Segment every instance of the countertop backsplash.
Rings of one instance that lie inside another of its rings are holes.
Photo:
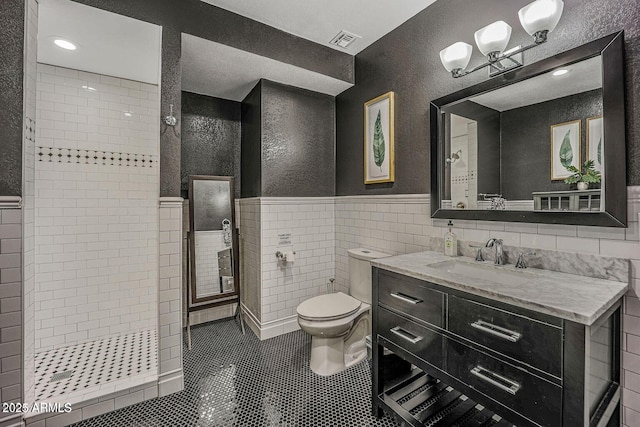
[[[629,282],[630,267],[629,260],[625,259],[588,254],[529,248],[506,245],[503,247],[505,264],[515,264],[519,253],[536,253],[531,255],[526,255],[526,262],[528,267],[549,270],[589,277],[625,282]],[[458,240],[458,252],[460,256],[470,257],[475,259],[478,245],[484,246],[484,242],[474,242]],[[443,251],[444,244],[442,238],[432,238],[430,250]],[[484,260],[495,260],[495,250],[487,247],[483,252]]]

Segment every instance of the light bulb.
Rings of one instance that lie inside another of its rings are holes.
[[[509,41],[511,35],[512,29],[505,21],[497,21],[475,32],[474,37],[479,50],[486,56],[493,52],[497,52],[502,53],[505,49]]]
[[[457,42],[440,51],[440,58],[443,65],[450,72],[456,69],[465,69],[469,62],[473,48],[470,44],[462,42]]]
[[[532,36],[539,32],[543,31],[552,32],[558,24],[563,11],[564,4],[562,0],[537,0],[522,8],[518,13],[521,24],[527,33]]]

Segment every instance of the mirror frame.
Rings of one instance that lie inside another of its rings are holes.
[[[189,277],[190,281],[189,286],[190,293],[189,304],[189,310],[195,310],[209,308],[213,306],[227,304],[236,302],[239,298],[239,289],[240,285],[239,274],[239,264],[238,260],[239,252],[236,228],[234,180],[233,177],[223,176],[190,175],[189,180],[189,224],[190,228],[189,249],[189,269],[190,267]],[[196,291],[195,238],[194,227],[195,220],[194,215],[193,184],[194,181],[205,181],[203,180],[216,181],[228,181],[230,194],[232,237],[234,288],[233,292],[198,298]]]
[[[551,57],[517,69],[437,99],[430,103],[431,164],[431,209],[433,218],[558,224],[627,227],[626,149],[625,128],[624,42],[623,31],[612,34]],[[597,56],[602,56],[603,125],[605,140],[605,165],[606,177],[603,181],[605,211],[596,212],[552,211],[478,210],[441,209],[441,203],[444,193],[445,149],[445,130],[444,113],[440,110],[448,104],[513,84],[548,72],[555,69]]]

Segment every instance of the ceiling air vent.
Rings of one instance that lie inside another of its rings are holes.
[[[328,43],[335,45],[342,48],[346,48],[356,39],[361,37],[343,30],[342,30]]]

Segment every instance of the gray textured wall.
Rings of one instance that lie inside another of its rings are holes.
[[[243,102],[242,127],[242,162],[241,169],[243,182],[242,197],[310,197],[333,196],[335,191],[335,101],[334,97],[262,79]]]
[[[175,117],[181,118],[181,35],[180,31],[170,27],[164,27],[162,34],[162,41],[161,90],[161,116],[169,115],[171,103],[173,105],[173,113]],[[178,120],[174,127],[161,123],[160,146],[160,197],[174,197],[180,195],[181,135],[182,121]]]
[[[335,191],[335,102],[334,97],[268,81],[262,79],[262,196],[277,197],[333,196]]]
[[[585,161],[586,133],[586,118],[602,114],[602,90],[595,90],[529,106],[506,111],[501,114],[501,151],[502,195],[509,200],[532,200],[531,193],[535,191],[555,191],[570,190],[572,186],[561,181],[550,181],[550,160],[551,156],[550,135],[550,127],[553,125],[581,119],[581,163]]]
[[[235,197],[240,197],[240,158],[241,136],[241,103],[187,92],[182,92],[182,134],[181,157],[181,187],[182,197],[186,198],[188,190],[188,179],[190,175],[200,175],[233,176],[235,181]]]
[[[261,114],[261,82],[259,82],[244,99],[242,103],[241,134],[241,165],[240,169],[241,177],[241,197],[245,198],[250,197],[257,197],[261,195],[261,176],[262,172],[261,155],[262,115]]]
[[[0,104],[2,111],[0,115],[0,196],[10,196],[21,195],[22,157],[23,83],[24,14],[25,10],[24,0],[6,0],[0,2]]]
[[[464,41],[475,46],[473,35],[476,30],[498,19],[504,20],[513,27],[511,46],[530,43],[531,39],[521,27],[517,15],[519,9],[531,1],[527,0],[504,1],[498,0],[448,0],[436,2],[356,56],[356,85],[337,97],[337,144],[336,187],[338,195],[363,194],[430,193],[429,140],[429,101],[487,79],[485,72],[478,72],[460,79],[453,79],[440,64],[439,51],[457,41]],[[550,35],[549,42],[525,53],[525,59],[528,64],[553,55],[622,29],[625,29],[626,71],[627,161],[629,185],[640,185],[640,23],[640,2],[636,0],[601,0],[579,1],[565,1],[564,12],[556,30]],[[396,92],[396,182],[392,185],[363,185],[363,102],[390,90]],[[474,66],[484,61],[476,47],[469,66]]]

